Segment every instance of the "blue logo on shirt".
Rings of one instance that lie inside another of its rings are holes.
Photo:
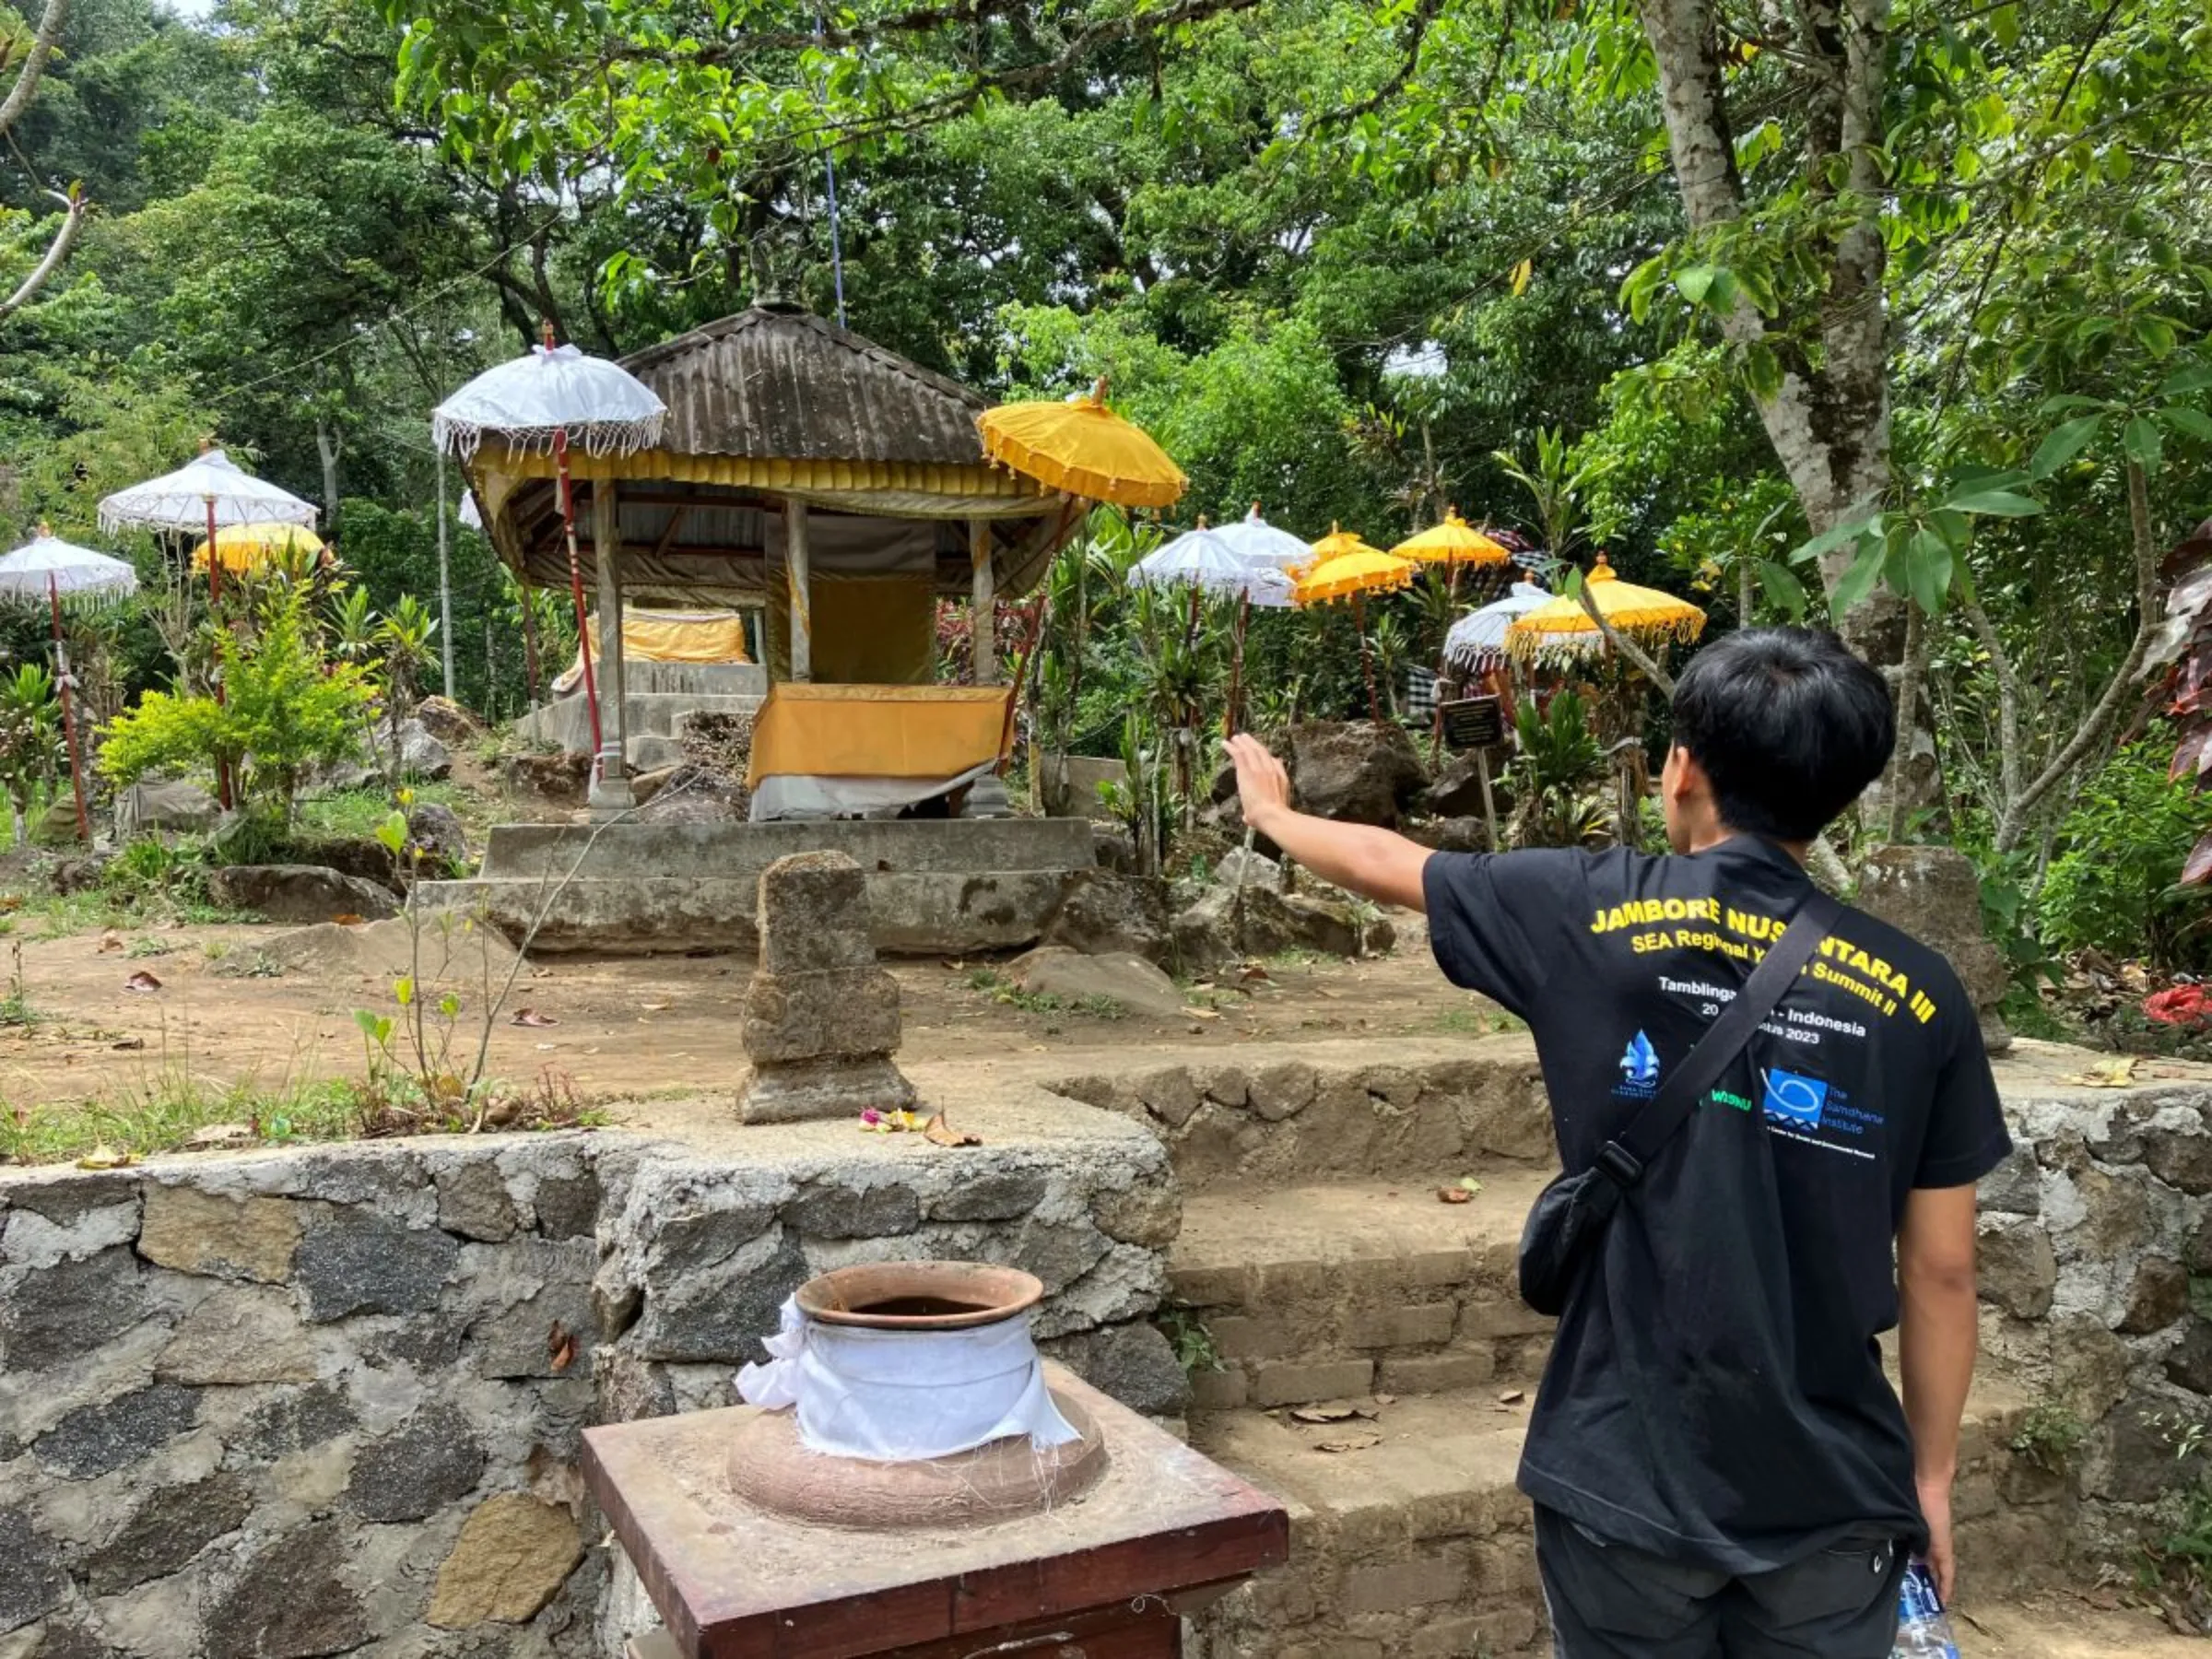
[[[1655,1050],[1645,1033],[1641,1029],[1628,1045],[1618,1065],[1624,1076],[1623,1092],[1649,1093],[1655,1088],[1660,1073],[1660,1062]]]
[[[1824,1080],[1806,1077],[1777,1068],[1765,1072],[1763,1109],[1767,1116],[1785,1124],[1809,1128],[1819,1128],[1829,1094],[1829,1084]]]

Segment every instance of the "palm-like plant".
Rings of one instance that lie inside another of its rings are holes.
[[[1577,693],[1563,690],[1540,712],[1532,700],[1521,702],[1516,718],[1518,750],[1511,770],[1518,799],[1508,828],[1509,837],[1516,846],[1581,846],[1604,841],[1608,812],[1598,787],[1606,768],[1606,753],[1591,729],[1585,706]]]

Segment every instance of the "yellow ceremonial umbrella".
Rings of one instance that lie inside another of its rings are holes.
[[[1443,563],[1455,570],[1462,565],[1502,565],[1511,562],[1511,555],[1503,546],[1467,524],[1454,508],[1449,508],[1442,522],[1397,544],[1390,551],[1394,556],[1424,563]]]
[[[1184,474],[1148,434],[1105,406],[1106,381],[1101,377],[1091,393],[1062,402],[1040,401],[999,406],[976,417],[984,453],[992,461],[1051,488],[1082,499],[1130,507],[1165,507],[1180,500],[1188,486]]]
[[[1307,573],[1337,559],[1355,554],[1371,554],[1385,557],[1356,533],[1343,530],[1339,524],[1333,522],[1331,534],[1312,544],[1310,560],[1300,569]]]
[[[299,524],[272,522],[256,522],[218,526],[213,542],[219,553],[222,571],[241,574],[259,570],[288,550],[317,556],[325,545],[312,530]],[[205,538],[194,547],[194,569],[207,569],[210,545]]]
[[[1703,610],[1661,591],[1621,582],[1602,554],[1584,579],[1586,595],[1615,631],[1641,643],[1659,648],[1671,641],[1690,642],[1700,637],[1706,619]],[[1586,611],[1580,596],[1561,596],[1512,620],[1506,632],[1507,651],[1524,661],[1584,652],[1603,631]]]
[[[1319,560],[1307,568],[1293,590],[1293,602],[1301,606],[1348,598],[1353,605],[1371,721],[1380,724],[1382,717],[1373,668],[1371,650],[1364,624],[1363,598],[1368,594],[1400,590],[1413,582],[1418,568],[1412,561],[1383,553],[1362,543],[1355,535],[1334,528],[1331,535],[1314,546]],[[1334,553],[1324,552],[1332,543],[1340,545]]]

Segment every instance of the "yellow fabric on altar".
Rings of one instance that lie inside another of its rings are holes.
[[[935,601],[933,580],[929,576],[842,578],[817,573],[811,582],[811,676],[814,683],[882,686],[929,685],[935,675]],[[766,610],[768,666],[771,682],[790,680],[790,606],[781,586],[771,587]]]
[[[744,664],[749,662],[743,617],[735,613],[699,614],[642,611],[624,607],[622,639],[625,662],[643,661],[693,664]],[[582,680],[582,657],[580,650],[553,688],[563,694]],[[598,616],[587,616],[585,627],[595,665],[604,660]]]
[[[747,784],[755,788],[766,777],[783,775],[948,779],[1005,754],[1013,688],[804,683],[774,683],[755,718]]]

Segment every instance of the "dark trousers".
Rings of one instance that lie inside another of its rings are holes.
[[[1539,1507],[1535,1514],[1538,1563],[1552,1621],[1558,1659],[1889,1659],[1895,1639],[1905,1554],[1890,1540],[1841,1545],[1784,1568],[1744,1578],[1683,1564],[1604,1541],[1552,1511]]]

